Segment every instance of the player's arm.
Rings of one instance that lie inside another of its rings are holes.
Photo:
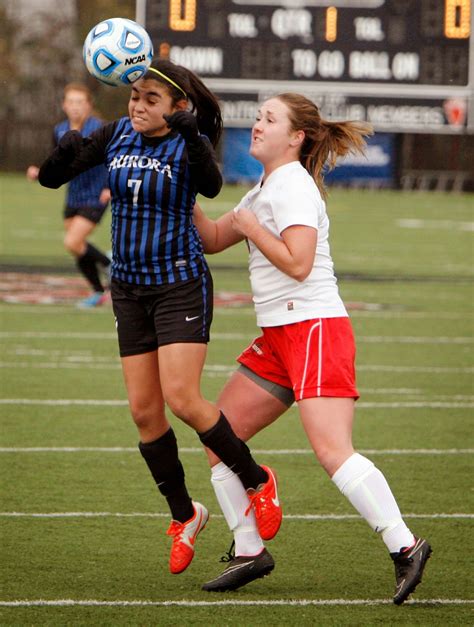
[[[212,220],[204,213],[200,206],[196,203],[194,207],[193,218],[194,223],[199,233],[205,253],[211,254],[219,252],[243,240],[244,236],[234,230],[231,223],[231,212],[226,213],[217,220]]]
[[[281,234],[281,240],[258,222],[253,212],[242,207],[238,212],[233,212],[232,219],[232,227],[253,242],[266,258],[283,273],[300,282],[305,280],[313,268],[317,242],[317,230],[311,226],[301,225],[292,225],[283,230]]]
[[[95,131],[88,137],[82,137],[78,131],[69,131],[62,136],[56,147],[40,167],[38,179],[42,186],[56,189],[79,174],[104,162],[106,147],[112,137],[116,123],[114,122]]]
[[[193,180],[196,181],[196,186],[197,192],[208,198],[213,198],[217,196],[221,190],[223,182],[214,151],[209,141],[205,138],[200,137],[198,142],[191,145],[187,143],[187,148],[189,160],[189,166]]]
[[[221,174],[218,166],[213,148],[207,137],[200,135],[198,130],[197,121],[194,115],[187,111],[178,111],[170,116],[164,116],[168,126],[181,134],[186,143],[186,147],[188,155],[188,162],[192,178],[195,183],[196,191],[206,197],[213,198],[220,192],[223,183]]]

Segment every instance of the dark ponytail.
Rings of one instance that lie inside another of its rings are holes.
[[[208,137],[215,148],[223,131],[223,124],[220,106],[216,98],[197,75],[183,66],[177,65],[166,59],[159,58],[153,62],[152,66],[143,77],[146,80],[155,80],[166,86],[174,104],[185,98],[191,103],[191,111],[195,113],[200,133]]]
[[[373,134],[373,128],[369,123],[351,121],[337,122],[328,121],[321,118],[318,107],[311,101],[302,95],[293,93],[285,93],[277,96],[289,109],[289,117],[292,131],[302,130],[306,133],[300,152],[300,162],[313,177],[323,197],[327,196],[324,184],[324,172],[332,170],[335,166],[338,158],[349,154],[364,153],[366,145],[365,137]]]

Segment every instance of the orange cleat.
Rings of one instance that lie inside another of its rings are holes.
[[[268,479],[266,483],[260,485],[255,490],[251,488],[247,490],[250,503],[245,513],[246,516],[253,507],[257,524],[260,535],[263,540],[270,540],[275,537],[281,525],[282,519],[282,509],[279,502],[277,488],[277,481],[275,473],[268,467],[261,465],[268,475]]]
[[[166,534],[173,537],[173,541],[170,556],[169,568],[171,573],[178,574],[184,571],[190,564],[194,556],[194,546],[197,536],[204,528],[208,520],[209,516],[207,509],[201,503],[193,502],[193,506],[195,511],[194,515],[191,519],[184,523],[173,520]]]

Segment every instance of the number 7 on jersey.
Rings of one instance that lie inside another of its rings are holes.
[[[138,179],[128,179],[127,185],[129,188],[133,188],[133,206],[136,207],[138,202],[138,195],[140,187],[142,183],[142,181]]]

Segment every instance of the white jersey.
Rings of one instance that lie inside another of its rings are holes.
[[[245,207],[253,211],[260,224],[281,240],[282,231],[293,225],[305,225],[317,229],[318,234],[316,252],[313,267],[309,275],[303,282],[299,282],[276,268],[250,240],[249,243],[249,261],[250,277],[257,320],[259,327],[278,326],[315,318],[347,317],[347,312],[339,295],[328,240],[329,222],[324,201],[312,177],[298,161],[294,161],[275,169],[266,180],[263,186],[259,183],[245,195],[235,210]]]

